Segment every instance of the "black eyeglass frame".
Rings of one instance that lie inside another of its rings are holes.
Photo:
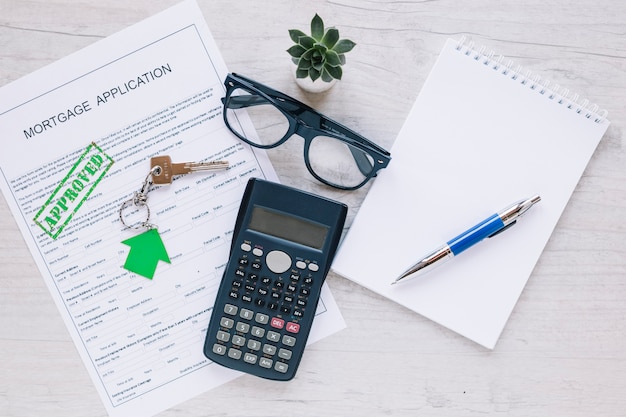
[[[223,116],[224,121],[229,130],[246,143],[257,148],[268,149],[276,147],[280,145],[296,134],[304,139],[304,159],[307,169],[311,175],[321,182],[332,187],[344,190],[354,190],[360,188],[372,178],[376,176],[379,170],[385,168],[391,160],[390,153],[361,135],[320,113],[309,106],[289,96],[255,81],[235,73],[227,74],[224,84],[226,89],[225,97],[221,99],[224,105]],[[311,142],[316,136],[323,136],[332,137],[349,144],[372,157],[373,165],[367,159],[357,153],[353,152],[355,160],[365,178],[358,185],[349,187],[333,183],[320,177],[312,168],[309,161],[309,150]],[[227,117],[227,109],[243,108],[267,102],[272,103],[288,120],[289,126],[283,137],[276,142],[269,145],[260,145],[249,140],[232,127],[231,127]],[[252,96],[230,96],[238,88],[245,90]],[[371,167],[366,174],[364,171],[365,162]],[[255,100],[255,95],[260,96],[260,100]],[[241,99],[238,104],[236,98]]]

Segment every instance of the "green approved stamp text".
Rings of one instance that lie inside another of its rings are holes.
[[[56,188],[51,196],[36,215],[34,220],[51,238],[56,239],[97,185],[102,179],[113,163],[112,159],[101,150],[96,144],[92,142],[66,176]]]

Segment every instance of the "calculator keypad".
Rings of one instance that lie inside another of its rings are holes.
[[[305,333],[302,327],[305,314],[313,314],[316,303],[309,300],[319,267],[316,263],[299,259],[294,260],[287,254],[279,250],[265,251],[247,241],[240,245],[241,252],[234,272],[224,278],[224,284],[230,285],[226,302],[212,314],[219,314],[219,328],[214,329],[212,352],[221,357],[239,361],[251,367],[260,367],[264,372],[269,370],[284,375],[294,371],[308,336],[308,325]],[[247,372],[255,373],[252,368]]]

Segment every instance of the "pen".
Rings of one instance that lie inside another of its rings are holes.
[[[540,201],[540,195],[535,195],[533,197],[516,202],[506,208],[484,220],[446,243],[446,244],[425,256],[396,279],[391,285],[401,282],[422,274],[441,264],[479,242],[485,238],[489,238],[502,232],[516,223],[517,219],[535,204]]]

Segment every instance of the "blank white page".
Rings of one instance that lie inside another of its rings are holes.
[[[334,271],[492,350],[507,320],[585,167],[609,124],[605,118],[548,90],[533,77],[527,78],[453,40],[448,40],[420,93],[391,150],[392,162],[375,180],[335,258]],[[538,193],[542,200],[533,207],[509,230],[481,242],[427,274],[393,286],[391,282],[420,258],[487,217],[514,202]]]

